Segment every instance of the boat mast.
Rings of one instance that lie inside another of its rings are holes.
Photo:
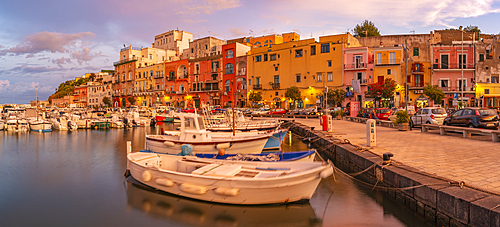
[[[39,116],[38,111],[38,103],[37,90],[38,86],[34,86],[36,87],[36,110],[37,122],[38,120],[38,114]]]
[[[234,88],[233,92],[232,96],[233,94],[232,109],[232,119],[233,123],[232,126],[233,136],[235,136],[235,107],[236,91],[236,83],[235,81],[233,86]]]

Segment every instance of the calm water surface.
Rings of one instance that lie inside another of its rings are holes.
[[[159,127],[140,127],[131,129],[93,130],[79,130],[74,132],[58,131],[47,133],[15,133],[0,131],[0,226],[274,226],[422,226],[426,224],[412,213],[395,204],[380,193],[364,187],[340,175],[336,175],[336,182],[331,177],[322,181],[310,203],[304,204],[265,206],[233,206],[200,202],[143,189],[125,180],[123,175],[126,168],[126,141],[132,141],[133,151],[144,148],[144,135],[159,132]],[[285,140],[283,148],[286,151],[307,150],[307,146],[290,134]],[[170,124],[159,126],[169,130],[174,127]]]

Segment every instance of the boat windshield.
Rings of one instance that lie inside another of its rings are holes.
[[[200,129],[200,130],[204,130],[205,128],[204,122],[202,117],[199,117],[197,118]]]

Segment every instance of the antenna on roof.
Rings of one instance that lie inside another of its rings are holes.
[[[411,33],[415,34],[415,30],[413,30],[409,32],[411,32]]]

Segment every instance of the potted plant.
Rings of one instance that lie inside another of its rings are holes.
[[[344,111],[341,109],[334,112],[335,117],[336,115],[337,120],[341,120],[343,115],[344,115]]]
[[[409,127],[409,114],[405,111],[403,110],[399,110],[401,111],[396,112],[396,124],[397,124],[400,131],[407,131]]]

